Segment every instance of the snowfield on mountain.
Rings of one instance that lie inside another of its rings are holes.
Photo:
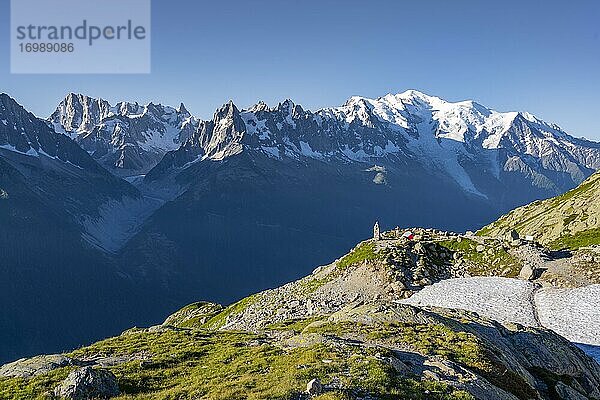
[[[544,288],[535,293],[535,304],[540,324],[560,334],[573,342],[600,347],[600,284],[576,288]]]
[[[600,285],[592,285],[576,288],[542,288],[533,283],[516,279],[496,277],[470,277],[444,280],[427,287],[401,303],[424,307],[440,307],[452,309],[461,309],[474,312],[482,316],[506,323],[510,322],[533,327],[542,327],[550,329],[575,343],[586,345],[584,349],[597,358],[600,345]]]
[[[432,306],[473,311],[483,316],[502,322],[510,322],[517,323],[527,326],[540,327],[533,304],[533,295],[536,289],[536,285],[528,281],[499,277],[471,277],[444,280],[422,290],[403,302],[407,304],[419,306]]]

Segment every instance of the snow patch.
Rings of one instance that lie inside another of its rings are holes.
[[[349,159],[353,161],[357,161],[362,162],[368,161],[371,157],[362,149],[355,151],[349,148],[346,144],[342,150],[341,150],[344,155]]]
[[[393,153],[397,153],[400,152],[400,148],[389,140],[388,141],[384,149],[385,152],[389,154]]]
[[[278,148],[277,147],[273,147],[263,146],[260,148],[268,155],[277,159],[281,158],[280,157],[280,153]]]
[[[256,118],[255,114],[248,112],[242,112],[240,114],[245,124],[247,133],[251,136],[259,135],[258,136],[260,140],[266,140],[270,138],[271,133],[269,129],[266,125],[266,120],[260,120]]]
[[[386,172],[386,168],[383,166],[374,165],[373,167],[367,169],[366,171],[371,172]]]
[[[139,146],[146,151],[156,151],[160,153],[176,150],[180,147],[179,138],[181,131],[182,130],[175,126],[165,125],[165,131],[161,132],[157,130],[150,130],[145,133],[145,141],[138,141]]]
[[[309,143],[302,141],[299,142],[300,146],[300,150],[303,155],[312,158],[318,159],[322,159],[323,155],[319,152],[315,152],[311,147]]]
[[[161,199],[147,197],[135,198],[126,197],[119,201],[111,200],[99,207],[98,216],[84,216],[82,223],[84,230],[82,237],[90,243],[111,253],[117,252],[132,237],[137,233],[145,220],[156,210],[165,203]]]
[[[65,129],[60,123],[56,122],[52,122],[51,124],[51,128],[57,133],[65,135],[72,139],[76,139],[77,137],[77,133],[72,131],[66,131]]]
[[[39,153],[34,149],[31,146],[27,152],[23,152],[19,150],[18,150],[13,146],[9,144],[4,144],[6,145],[0,145],[0,148],[13,152],[24,155],[35,157],[39,157]]]
[[[463,309],[500,322],[515,322],[526,326],[539,327],[550,329],[576,344],[593,357],[600,361],[600,284],[571,289],[554,288],[540,289],[532,283],[518,279],[494,277],[450,278],[427,287],[401,303],[417,306],[430,306],[454,309]]]
[[[146,175],[144,174],[138,174],[140,175],[135,175],[124,177],[123,179],[132,184],[135,186],[141,184]]]
[[[591,285],[584,287],[569,289],[549,288],[540,290],[536,293],[535,300],[540,321],[542,325],[558,333],[573,342],[589,345],[600,346],[600,285]]]
[[[529,326],[539,326],[535,314],[533,306],[533,294],[536,286],[531,282],[509,278],[495,277],[477,277],[475,278],[458,278],[445,280],[425,288],[402,303],[418,306],[433,306],[454,309],[462,309],[474,312],[482,316],[502,322],[514,322]]]
[[[288,114],[285,118],[286,123],[292,127],[294,129],[296,128],[296,124],[293,120],[291,115]]]

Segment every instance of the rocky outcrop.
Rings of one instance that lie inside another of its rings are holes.
[[[394,301],[408,297],[425,286],[443,279],[467,274],[464,269],[455,268],[450,250],[432,241],[415,241],[404,239],[391,239],[378,241],[370,240],[361,243],[346,256],[329,265],[317,268],[310,276],[275,289],[265,291],[249,297],[239,307],[241,313],[232,313],[212,322],[214,326],[224,329],[258,329],[269,323],[308,316],[326,315],[336,311],[347,304],[356,304],[380,300]],[[231,309],[225,310],[225,315]]]
[[[431,309],[426,311],[409,306],[385,302],[376,302],[368,304],[347,306],[322,321],[314,322],[306,327],[294,342],[299,343],[320,340],[324,343],[339,340],[352,342],[356,346],[381,346],[395,351],[389,363],[405,374],[413,374],[460,388],[480,399],[554,398],[557,393],[577,394],[586,398],[600,398],[600,366],[572,344],[551,331],[525,327],[517,324],[507,323],[502,324],[463,310]],[[325,335],[320,339],[315,339],[315,332]],[[453,338],[453,332],[464,332]]]
[[[56,369],[68,366],[73,365],[73,361],[71,358],[58,354],[52,355],[41,355],[29,358],[19,360],[0,366],[0,377],[14,377],[29,378],[44,374]]]
[[[95,369],[91,367],[84,367],[71,372],[66,378],[54,391],[55,395],[61,398],[73,400],[104,399],[108,399],[119,395],[120,393],[116,378],[111,372],[103,369]]]

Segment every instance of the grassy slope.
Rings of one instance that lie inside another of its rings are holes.
[[[543,201],[538,201],[516,209],[479,231],[478,234],[484,236],[494,236],[504,234],[512,229],[516,230],[522,235],[534,235],[538,241],[553,248],[569,248],[574,249],[591,245],[600,245],[600,188],[600,173],[596,173],[578,187],[562,195]]]
[[[340,382],[348,389],[329,392],[321,399],[343,399],[352,394],[369,393],[384,399],[472,399],[469,395],[439,383],[402,377],[381,357],[389,351],[384,348],[366,348],[358,349],[354,346],[333,346],[321,343],[293,348],[285,348],[269,343],[264,336],[241,332],[218,332],[200,329],[158,332],[132,331],[78,350],[68,355],[75,357],[110,355],[152,354],[151,362],[141,363],[138,359],[110,368],[117,377],[124,399],[289,399],[301,393],[310,379],[319,378],[325,383]],[[28,381],[18,378],[0,379],[0,397],[4,399],[42,398],[65,377],[72,368],[66,367]]]

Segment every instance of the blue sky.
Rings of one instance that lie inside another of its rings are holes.
[[[232,98],[239,107],[246,107],[262,99],[272,105],[288,97],[310,109],[342,104],[351,95],[376,97],[413,88],[451,100],[473,99],[499,111],[527,110],[546,120],[555,122],[572,134],[600,140],[600,17],[600,1],[522,1],[440,0],[398,1],[310,0],[298,1],[268,0],[238,1],[156,0],[152,1],[152,73],[148,75],[10,75],[8,54],[9,26],[9,0],[0,0],[0,90],[6,92],[39,116],[47,116],[65,94],[72,91],[105,98],[111,101],[127,100],[177,105],[182,101],[193,114],[209,119],[217,106]]]

